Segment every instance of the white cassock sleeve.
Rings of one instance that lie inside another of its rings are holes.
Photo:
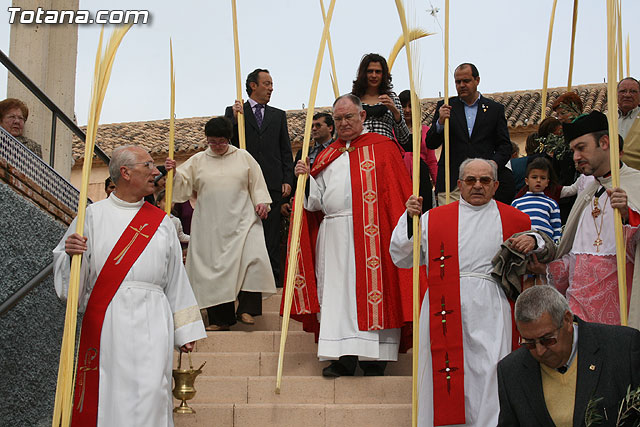
[[[397,224],[392,233],[389,250],[392,259],[395,265],[400,268],[411,268],[413,265],[413,235],[411,239],[407,239],[408,215],[406,211],[400,217]],[[420,265],[426,265],[425,260],[428,259],[427,233],[428,217],[428,211],[421,216],[421,248]]]
[[[322,171],[317,179],[311,176],[309,176],[308,184],[309,188],[308,196],[304,198],[304,208],[309,211],[322,211],[323,194],[326,187],[324,182],[322,178]]]
[[[166,274],[167,272],[167,283],[164,291],[172,311],[175,331],[174,346],[179,347],[189,342],[206,337],[206,334],[199,309],[184,267],[182,263],[182,249],[176,233],[170,233],[168,253],[169,253]],[[164,217],[162,225],[167,226],[173,229],[171,222],[168,217]]]
[[[259,204],[266,204],[270,212],[272,200],[269,194],[268,188],[260,167],[256,160],[247,152],[243,152],[244,156],[249,168],[248,191],[255,208]]]
[[[75,218],[70,225],[62,238],[53,251],[53,263],[54,287],[58,296],[62,301],[67,302],[70,278],[71,257],[65,251],[65,242],[68,237],[76,231],[77,218]],[[84,312],[91,292],[94,281],[89,278],[89,268],[91,257],[91,244],[87,244],[87,251],[83,254],[80,272],[78,303],[78,311]],[[91,242],[91,236],[90,227],[86,227],[91,214],[89,210],[86,213],[85,227],[83,234],[87,238],[87,242]]]
[[[173,190],[172,197],[174,203],[180,203],[188,201],[194,189],[195,191],[195,176],[196,172],[195,159],[196,155],[194,155],[174,170]]]

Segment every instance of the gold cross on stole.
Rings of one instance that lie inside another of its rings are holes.
[[[142,233],[142,230],[149,224],[143,224],[143,225],[139,227],[139,229],[134,228],[136,227],[130,226],[131,230],[132,228],[136,233],[132,238],[131,240],[123,250],[114,258],[115,264],[116,265],[118,265],[126,254],[128,250],[133,244],[139,235],[140,235],[146,238],[149,238],[149,236]]]

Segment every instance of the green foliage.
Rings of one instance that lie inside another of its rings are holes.
[[[625,398],[621,401],[616,426],[623,427],[636,427],[640,426],[640,387],[639,387],[632,391],[629,385]]]
[[[629,385],[625,397],[621,400],[615,426],[618,427],[640,427],[640,386],[632,391]],[[602,397],[596,398],[592,397],[589,401],[585,413],[585,421],[586,427],[591,427],[596,426],[602,423],[604,419],[603,415],[598,412],[597,406],[603,399]]]
[[[603,400],[603,397],[595,398],[592,397],[589,401],[585,413],[585,423],[586,427],[592,427],[601,424],[604,418],[601,414],[597,412],[597,407],[599,403]]]
[[[554,158],[558,159],[562,159],[567,156],[572,156],[571,150],[569,146],[562,135],[550,134],[548,136],[536,138],[536,142],[540,145],[536,148],[536,152],[545,153]]]

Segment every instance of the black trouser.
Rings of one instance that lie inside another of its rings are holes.
[[[268,253],[272,270],[276,284],[279,283],[280,275],[280,238],[281,216],[282,192],[280,191],[269,190],[270,197],[272,198],[271,208],[266,219],[263,220],[263,226],[266,246]]]
[[[230,326],[236,324],[236,316],[245,313],[247,313],[253,316],[258,316],[262,314],[262,296],[260,292],[252,292],[240,291],[238,295],[238,306],[236,310],[235,306],[235,302],[233,301],[206,308],[210,325],[213,324],[220,326]]]
[[[338,363],[344,366],[347,371],[354,373],[357,365],[359,363],[362,370],[365,371],[376,371],[383,374],[387,364],[387,361],[359,361],[358,356],[352,355],[346,356],[340,356]]]

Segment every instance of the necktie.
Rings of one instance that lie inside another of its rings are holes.
[[[258,125],[258,129],[262,127],[263,117],[263,113],[264,105],[260,104],[256,104],[255,107],[255,117]]]

